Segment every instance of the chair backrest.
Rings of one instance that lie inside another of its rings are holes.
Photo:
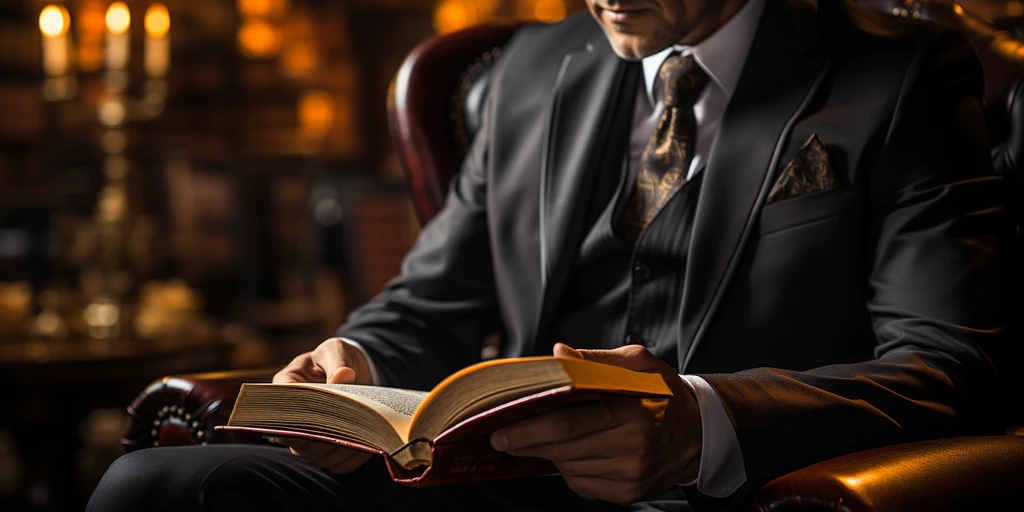
[[[982,64],[985,82],[984,103],[992,145],[993,162],[997,171],[1013,180],[1016,185],[1020,184],[1021,169],[1024,164],[1024,99],[1021,94],[1024,90],[1024,42],[1016,38],[1006,31],[1000,30],[991,23],[968,12],[957,4],[937,1],[897,0],[861,0],[860,4],[871,9],[899,16],[933,21],[951,26],[963,32],[971,42]],[[1017,188],[1018,198],[1022,189]]]
[[[426,223],[442,206],[450,180],[459,170],[467,149],[481,123],[484,102],[488,93],[491,68],[502,47],[522,24],[488,24],[475,26],[458,32],[433,38],[417,46],[406,59],[391,84],[388,96],[388,109],[390,133],[404,171],[415,210],[421,222]]]

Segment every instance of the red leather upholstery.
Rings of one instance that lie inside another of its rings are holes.
[[[278,369],[259,369],[230,372],[219,372],[165,377],[150,384],[128,408],[129,421],[121,444],[128,451],[154,446],[168,446],[230,442],[243,439],[236,436],[214,431],[214,426],[226,424],[242,382],[269,382]]]
[[[474,27],[442,37],[436,37],[416,47],[406,59],[392,83],[388,95],[389,126],[393,142],[403,167],[414,206],[421,222],[427,222],[442,206],[450,179],[459,171],[466,149],[475,129],[466,125],[479,115],[482,104],[480,95],[470,95],[471,90],[486,86],[486,73],[502,47],[521,24],[498,25],[490,24]],[[467,100],[477,100],[470,110],[465,108]]]
[[[790,473],[769,483],[757,491],[747,510],[761,512],[803,511],[810,512],[852,512],[885,511],[914,512],[996,510],[1016,510],[1024,498],[1024,437],[1006,436],[951,438],[899,445],[861,452],[830,460]]]

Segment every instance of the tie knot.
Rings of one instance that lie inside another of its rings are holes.
[[[688,106],[692,107],[696,103],[697,97],[706,84],[709,77],[691,55],[683,56],[679,54],[672,54],[665,61],[660,68],[658,77],[663,88],[663,96],[666,107]]]

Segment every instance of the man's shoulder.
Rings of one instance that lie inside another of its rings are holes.
[[[556,23],[535,23],[524,25],[506,47],[503,53],[505,58],[524,59],[531,61],[540,61],[551,60],[560,62],[566,54],[582,49],[597,36],[601,35],[601,29],[588,11],[584,10]]]
[[[847,52],[862,53],[870,53],[880,58],[884,56],[895,57],[902,55],[910,56],[920,53],[922,49],[936,45],[970,50],[971,46],[967,38],[955,28],[939,23],[877,11],[852,1],[848,0],[834,4],[840,7],[840,30],[832,30],[830,34],[836,46]]]

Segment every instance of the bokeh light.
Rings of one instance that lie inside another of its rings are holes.
[[[537,20],[544,22],[556,22],[564,19],[566,12],[566,7],[563,0],[539,0],[534,7],[534,15]]]
[[[115,2],[109,6],[106,12],[105,21],[107,29],[114,34],[122,34],[128,31],[131,19],[130,12],[127,6],[124,2]]]
[[[478,15],[476,7],[473,3],[467,0],[444,0],[435,8],[434,19],[434,23],[435,29],[438,34],[446,34],[454,32],[472,25],[476,23],[478,19]]]
[[[288,4],[287,0],[237,0],[237,6],[238,12],[244,17],[273,17],[283,15],[288,9]]]
[[[161,3],[154,3],[147,9],[144,20],[144,24],[146,32],[150,37],[159,38],[166,36],[169,30],[170,24],[170,19],[167,7]]]
[[[333,97],[325,90],[311,90],[304,93],[299,100],[298,109],[299,124],[303,132],[313,136],[319,137],[323,136],[333,127],[335,103]]]
[[[282,43],[282,35],[279,29],[266,21],[255,19],[251,19],[244,22],[239,29],[237,37],[238,47],[243,55],[253,58],[263,58],[275,56],[280,51]]]
[[[70,24],[70,17],[66,8],[62,6],[52,5],[48,5],[41,11],[39,19],[39,27],[42,34],[48,37],[54,37],[62,35],[68,31]]]

